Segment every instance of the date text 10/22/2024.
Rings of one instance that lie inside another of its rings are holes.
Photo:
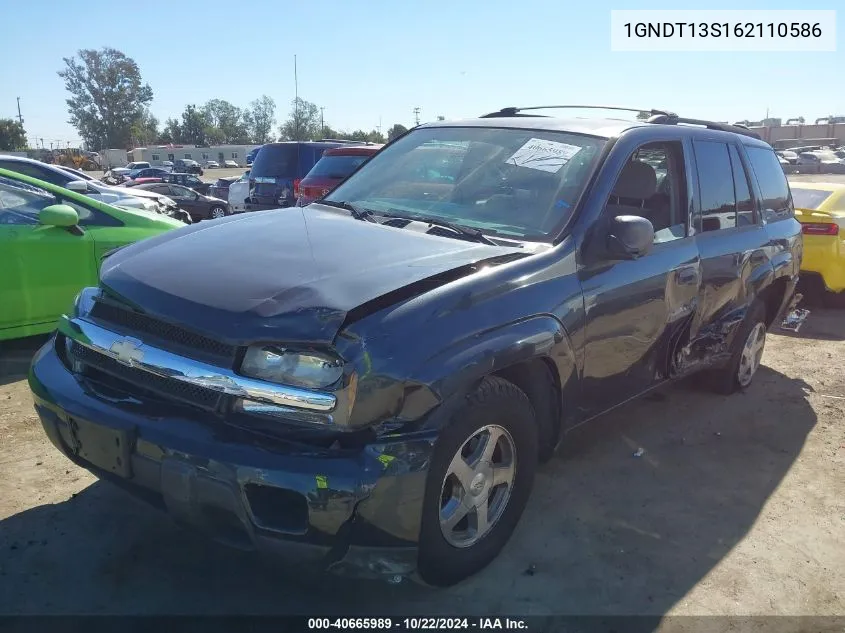
[[[513,630],[528,631],[528,627],[525,621],[519,618],[507,618],[487,617],[465,618],[410,617],[401,619],[385,618],[309,618],[307,624],[308,630],[337,630],[412,631],[422,630],[435,631],[458,630]]]

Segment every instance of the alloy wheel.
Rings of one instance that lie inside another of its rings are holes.
[[[737,377],[740,386],[747,387],[751,382],[753,377],[760,365],[765,345],[766,329],[763,323],[758,322],[749,334],[744,344],[741,354]]]
[[[460,548],[470,547],[488,534],[504,512],[511,494],[517,466],[515,443],[507,430],[497,425],[487,425],[474,432],[460,447],[451,460],[442,484],[440,499],[440,525],[443,536],[450,545]]]

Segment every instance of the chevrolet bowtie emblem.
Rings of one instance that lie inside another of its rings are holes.
[[[132,366],[142,362],[144,357],[144,353],[140,348],[143,342],[127,338],[115,342],[110,346],[110,351],[118,362],[127,366]]]

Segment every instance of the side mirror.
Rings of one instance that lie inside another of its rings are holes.
[[[612,256],[619,259],[636,259],[647,254],[653,244],[655,234],[653,226],[649,220],[639,216],[622,215],[614,217],[611,221],[607,238],[607,249]]]
[[[39,212],[39,221],[41,225],[60,227],[69,227],[76,226],[80,220],[77,211],[71,206],[64,204],[56,204],[45,207]]]
[[[70,181],[66,184],[65,188],[71,191],[84,194],[88,192],[89,188],[87,182],[82,180],[73,180],[75,181]]]

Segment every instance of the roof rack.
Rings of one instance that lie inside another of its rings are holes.
[[[611,106],[587,105],[553,105],[549,106],[513,107],[501,108],[501,110],[483,115],[479,118],[543,116],[534,114],[523,114],[524,111],[551,109],[591,109],[616,110],[640,113],[644,112],[650,115],[646,121],[647,123],[672,125],[683,124],[701,126],[715,130],[730,132],[754,138],[761,139],[760,135],[750,130],[747,126],[740,124],[729,124],[703,120],[680,117],[676,114],[665,110]]]
[[[735,133],[757,139],[761,139],[760,135],[752,131],[744,125],[720,123],[704,120],[679,117],[673,114],[659,114],[651,117],[647,120],[648,123],[674,125],[682,124],[706,127],[708,129]]]
[[[513,107],[503,108],[499,111],[483,115],[479,118],[491,118],[521,116],[545,116],[543,115],[534,115],[520,114],[523,112],[529,110],[558,109],[592,109],[615,110],[634,112],[638,113],[645,112],[653,116],[659,115],[672,116],[678,116],[668,111],[646,108],[647,109],[613,106],[589,105],[551,105],[549,106]]]

